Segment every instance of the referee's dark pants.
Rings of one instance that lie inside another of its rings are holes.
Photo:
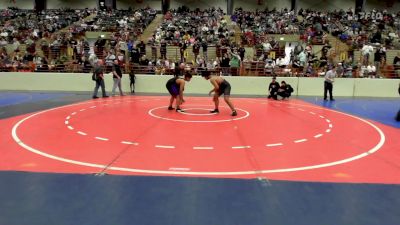
[[[330,100],[333,100],[332,92],[333,86],[333,84],[329,82],[325,81],[324,84],[324,100],[327,100],[327,92],[329,92],[330,98]]]

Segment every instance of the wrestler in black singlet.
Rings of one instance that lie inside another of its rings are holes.
[[[224,80],[223,80],[221,84],[219,84],[218,96],[221,96],[222,94],[226,95],[230,95],[231,89],[230,83],[228,81]]]
[[[180,85],[176,82],[179,77],[176,77],[169,79],[166,84],[166,87],[169,92],[172,96],[176,96],[179,95],[180,87]]]

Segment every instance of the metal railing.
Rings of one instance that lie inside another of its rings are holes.
[[[194,65],[188,64],[183,68],[178,69],[152,65],[146,66],[131,63],[121,66],[122,73],[126,74],[132,71],[136,74],[161,75],[181,75],[186,72],[190,72],[194,75],[201,75],[204,71],[208,71],[215,75],[234,76],[271,76],[304,77],[323,77],[325,73],[325,68],[313,68],[309,70],[302,68],[297,68],[290,66],[266,68],[264,62],[258,62],[243,62],[240,67],[221,67],[211,68],[199,67]],[[40,72],[63,73],[90,73],[93,71],[93,67],[89,63],[83,64],[70,63],[64,64],[58,64],[40,65],[38,66],[33,63],[26,64],[0,65],[0,72]],[[344,69],[342,73],[338,74],[338,77],[349,78],[389,78],[400,79],[400,69],[390,65],[387,65],[382,67],[375,72],[367,72],[358,68],[350,68]],[[113,67],[108,65],[103,65],[103,69],[104,73],[111,73]]]

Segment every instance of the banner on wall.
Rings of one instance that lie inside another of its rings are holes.
[[[374,11],[370,12],[359,12],[358,14],[358,18],[361,19],[366,19],[379,20],[383,20],[383,13],[378,11],[379,12],[375,12]]]
[[[347,59],[347,53],[345,52],[341,52],[339,57],[339,61],[346,61]]]

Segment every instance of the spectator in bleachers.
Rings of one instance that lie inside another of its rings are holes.
[[[107,53],[106,57],[104,58],[106,66],[108,67],[112,67],[114,63],[114,61],[116,58],[116,57],[113,50],[109,50]]]
[[[201,43],[202,46],[203,56],[205,59],[206,61],[208,58],[208,44],[206,40],[203,40]]]
[[[377,30],[372,36],[371,43],[377,44],[381,44],[382,42],[382,35],[380,30]]]
[[[131,57],[131,53],[133,49],[134,45],[134,43],[132,39],[129,39],[127,43],[127,48],[128,54],[126,54],[130,57]]]
[[[275,75],[275,63],[272,59],[271,56],[270,58],[269,56],[265,62],[265,72],[266,76],[270,76]]]
[[[50,69],[48,60],[44,57],[41,62],[37,67],[36,65],[36,71],[39,72],[48,72]]]
[[[162,59],[167,59],[167,44],[165,40],[163,39],[162,38],[160,45],[160,54]]]
[[[282,68],[282,69],[286,67],[287,65],[284,58],[281,57],[283,56],[279,56],[275,61],[275,65],[280,68]]]
[[[338,63],[336,67],[336,76],[339,77],[343,77],[345,70],[343,64],[344,63]]]
[[[366,71],[367,69],[368,78],[375,78],[377,75],[377,70],[376,66],[370,63],[369,62],[367,67]]]
[[[400,53],[399,51],[395,57],[394,56],[393,63],[396,75],[399,76],[400,74]]]
[[[150,61],[147,59],[146,55],[142,55],[144,56],[141,56],[139,63],[141,66],[148,66]]]
[[[306,65],[307,67],[307,55],[305,51],[303,51],[299,53],[298,57],[299,61],[299,66],[301,72],[302,70]]]
[[[367,67],[368,66],[361,63],[359,65],[358,77],[362,78],[367,77],[368,77]]]
[[[363,58],[363,64],[366,65],[368,64],[371,54],[372,56],[373,51],[373,47],[371,45],[367,44],[363,46],[361,50]]]
[[[229,65],[230,59],[227,53],[225,53],[222,57],[220,62],[220,66],[222,70],[222,75],[227,76],[225,75],[230,75],[230,63]]]
[[[374,55],[374,65],[376,69],[376,75],[379,76],[380,76],[380,69],[382,64],[381,63],[383,59],[382,60],[381,48],[379,47],[377,47],[375,52]]]
[[[125,64],[125,54],[121,53],[123,52],[118,52],[116,56],[116,60],[117,59],[120,66],[124,66]]]
[[[245,55],[246,50],[245,49],[243,45],[241,45],[238,50],[239,55],[242,62],[243,62]]]
[[[118,48],[119,52],[120,52],[124,55],[126,54],[128,50],[128,46],[126,42],[123,38],[120,38],[118,44]]]
[[[143,40],[137,45],[139,46],[137,46],[139,50],[140,56],[146,55],[146,45]]]
[[[234,52],[229,51],[231,56],[230,58],[229,65],[231,69],[231,75],[234,76],[238,76],[239,74],[239,69],[241,64],[241,60],[239,55],[238,54],[236,50],[232,51]]]
[[[179,45],[179,49],[181,62],[186,62],[187,54],[187,46],[186,42],[181,42]]]
[[[78,64],[81,65],[82,71],[85,73],[89,73],[91,70],[93,65],[97,64],[98,59],[97,58],[95,54],[93,54],[90,56],[92,57],[83,55],[82,57],[78,59]],[[88,58],[90,57],[91,59]]]
[[[384,45],[400,45],[396,35],[400,30],[400,19],[384,11],[371,12],[370,16],[358,14],[350,10],[339,10],[327,12],[321,12],[310,10],[300,10],[297,14],[287,10],[270,10],[247,12],[238,9],[232,17],[241,28],[244,34],[249,34],[248,38],[258,44],[271,45],[270,50],[264,53],[264,60],[272,50],[278,55],[279,46],[276,40],[265,35],[272,33],[298,33],[313,42],[322,38],[329,33],[345,39],[356,49],[376,41]],[[135,11],[117,10],[106,12],[99,12],[93,21],[83,21],[86,10],[80,12],[73,10],[58,10],[32,15],[27,14],[26,19],[19,19],[15,22],[10,22],[4,26],[0,26],[0,45],[11,44],[15,38],[20,43],[27,43],[27,52],[33,55],[35,45],[28,45],[42,37],[50,37],[52,52],[44,48],[43,56],[54,63],[63,62],[59,59],[65,55],[73,59],[80,59],[82,54],[89,55],[89,44],[84,49],[81,41],[76,44],[76,53],[71,54],[71,49],[75,49],[74,44],[70,42],[71,34],[76,34],[82,31],[93,29],[113,32],[107,48],[116,45],[115,52],[125,49],[118,44],[128,41],[132,38],[136,38],[144,29],[155,13],[150,9],[140,9]],[[203,48],[204,62],[205,68],[210,63],[205,52],[208,46],[219,44],[220,54],[224,54],[228,48],[235,49],[230,39],[232,31],[223,18],[223,12],[217,9],[185,11],[172,10],[166,17],[163,24],[156,33],[160,38],[164,37],[167,44],[174,44],[186,40],[187,48],[193,48],[194,43],[200,43]],[[309,49],[304,66],[308,69],[311,64],[314,71],[318,65],[322,68],[327,64],[323,61],[332,61],[333,57],[328,48],[324,46],[322,53],[327,55],[325,60],[322,56],[319,63],[312,63],[313,59],[310,56],[313,50]],[[62,35],[51,33],[65,26],[72,25],[72,21],[80,21],[69,28],[69,35]],[[300,44],[296,50],[295,56],[300,59],[299,53],[303,51]],[[384,65],[382,59],[379,66],[375,65],[379,76],[379,68]],[[127,52],[133,51],[133,41],[131,49],[127,43]],[[291,68],[294,58],[286,68]],[[19,48],[24,56],[25,48]],[[245,57],[239,51],[240,59]],[[184,50],[183,58],[188,57]],[[31,28],[24,31],[25,26]],[[154,43],[159,44],[156,37]],[[135,61],[139,63],[139,56]],[[142,55],[146,51],[141,51]],[[23,60],[22,64],[28,60]]]
[[[319,68],[323,68],[327,66],[328,64],[328,59],[326,55],[322,55],[319,60]]]
[[[14,52],[19,52],[20,45],[21,45],[17,38],[13,38],[12,49]]]
[[[0,47],[6,46],[8,43],[4,37],[0,38]]]
[[[344,73],[343,76],[344,77],[350,78],[353,77],[353,69],[352,60],[350,57],[348,60],[343,62]]]
[[[138,48],[134,45],[132,49],[131,56],[131,61],[136,64],[138,64],[140,60],[140,53]]]
[[[198,55],[199,57],[200,49],[201,45],[200,44],[198,41],[195,41],[192,46],[192,49],[194,56],[195,59],[194,59],[196,62]]]
[[[95,42],[94,45],[94,51],[98,58],[103,58],[103,54],[104,48],[106,44],[106,40],[104,39],[100,36],[99,36]]]

